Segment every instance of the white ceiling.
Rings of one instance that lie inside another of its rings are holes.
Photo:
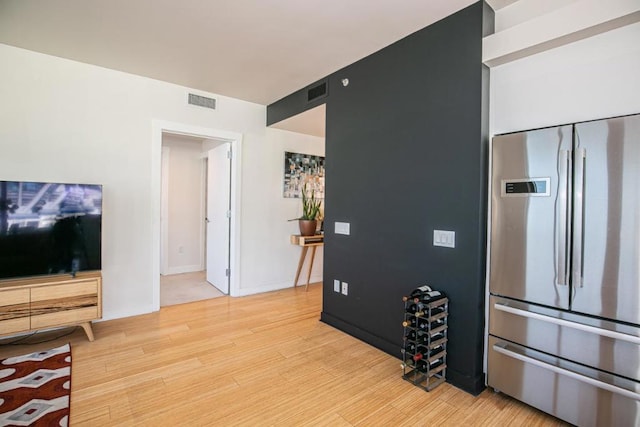
[[[0,0],[0,43],[165,81],[204,91],[268,105],[477,1],[473,0]],[[325,109],[321,106],[278,123],[273,127],[324,137]],[[486,0],[495,11],[519,0]]]
[[[6,44],[157,79],[265,105],[273,102],[477,1],[474,0],[0,0],[0,43]],[[490,0],[499,3],[508,3],[514,0]]]

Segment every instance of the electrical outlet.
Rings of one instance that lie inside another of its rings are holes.
[[[341,293],[344,295],[348,295],[348,283],[346,282],[342,282],[342,288]]]
[[[338,292],[339,293],[341,289],[340,282],[340,280],[335,279],[334,282],[334,292]]]

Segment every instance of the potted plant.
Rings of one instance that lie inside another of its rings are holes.
[[[306,182],[302,188],[302,201],[303,211],[302,216],[298,218],[300,233],[303,236],[311,236],[316,233],[317,221],[320,214],[321,199],[316,199],[314,190],[309,191]]]

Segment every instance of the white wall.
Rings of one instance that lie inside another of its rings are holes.
[[[508,6],[500,9],[496,12],[495,31],[499,32],[534,19],[551,12],[555,11],[579,0],[518,0]]]
[[[490,113],[492,134],[501,133],[635,113],[640,113],[640,22],[558,48],[505,64],[491,69],[491,106]]]
[[[297,262],[296,249],[286,245],[295,225],[286,222],[296,208],[278,197],[276,170],[280,168],[285,141],[292,145],[286,149],[303,151],[309,142],[307,138],[295,134],[280,138],[280,131],[265,129],[265,106],[216,95],[202,94],[217,97],[217,109],[213,111],[187,104],[187,88],[133,75],[41,54],[0,44],[0,179],[41,181],[98,183],[103,185],[103,286],[104,318],[109,319],[150,312],[153,308],[152,262],[159,256],[152,248],[156,231],[152,223],[152,188],[161,176],[152,176],[152,120],[159,120],[243,133],[242,184],[241,289],[242,293],[252,293],[291,285]]]
[[[243,250],[243,266],[261,266],[257,268],[243,268],[242,277],[241,294],[255,293],[254,283],[261,283],[269,289],[277,289],[292,286],[301,249],[291,245],[289,239],[291,234],[299,234],[297,221],[287,221],[287,219],[298,218],[302,213],[301,199],[283,198],[284,151],[289,151],[324,156],[324,138],[306,135],[272,128],[266,130],[266,143],[249,152],[245,150],[243,157],[246,164],[262,164],[260,171],[248,171],[245,165],[243,171],[254,176],[243,181],[243,190],[254,195],[250,198],[245,198],[243,205],[242,234],[255,243]],[[323,249],[319,248],[316,253],[311,278],[311,282],[322,281]],[[302,271],[299,283],[303,283],[306,278],[309,255]],[[271,247],[270,251],[264,252],[260,247],[267,245]]]
[[[163,151],[167,149],[169,158],[167,168],[162,170],[162,175],[166,175],[167,189],[163,189],[163,197],[166,197],[167,208],[166,217],[161,218],[166,224],[166,242],[167,264],[166,274],[174,274],[187,272],[200,271],[204,269],[204,240],[205,162],[202,156],[203,145],[202,141],[196,141],[175,135],[163,135]]]
[[[583,40],[629,25],[640,22],[640,2],[636,0],[562,0],[555,1],[544,0],[521,0],[497,11],[495,16],[496,32],[483,38],[483,62],[491,67],[496,66]]]

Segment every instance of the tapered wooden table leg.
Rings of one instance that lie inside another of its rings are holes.
[[[311,273],[313,265],[314,258],[316,250],[316,246],[312,246],[312,250],[310,262],[308,271],[306,287],[305,290],[308,291],[308,289]]]
[[[86,322],[79,325],[84,329],[89,341],[94,341],[94,336],[92,331],[92,327],[90,322]]]
[[[298,265],[294,282],[294,287],[296,287],[298,283],[299,276],[305,259],[308,248],[309,247],[303,246],[302,249]]]

